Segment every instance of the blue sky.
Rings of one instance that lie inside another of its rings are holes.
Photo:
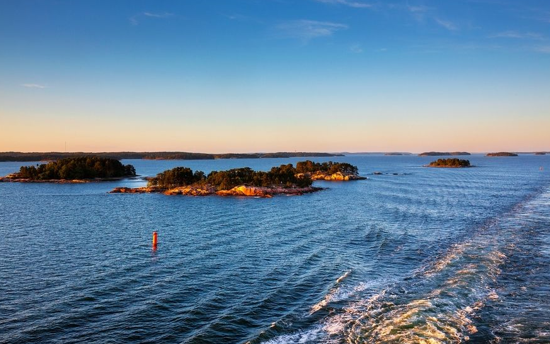
[[[125,150],[180,150],[210,152],[291,151],[411,151],[449,149],[478,151],[499,150],[550,150],[550,3],[546,1],[463,0],[447,1],[276,0],[160,1],[5,1],[0,3],[0,150],[35,151],[63,150],[66,141],[69,150],[100,151]]]

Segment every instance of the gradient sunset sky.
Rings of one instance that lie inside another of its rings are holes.
[[[169,150],[203,152],[339,151],[393,151],[464,150],[472,152],[550,150],[550,1],[525,0],[386,1],[340,0],[64,1],[4,1],[0,1],[0,151],[64,151],[66,141],[68,151],[154,151]]]

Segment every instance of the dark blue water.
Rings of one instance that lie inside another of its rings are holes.
[[[550,342],[550,156],[522,156],[515,158],[470,157],[475,169],[430,169],[421,167],[433,159],[413,156],[349,156],[336,159],[357,165],[368,180],[344,183],[318,183],[328,190],[302,196],[281,196],[270,199],[107,194],[114,186],[142,186],[141,180],[73,185],[0,183],[0,343],[159,343],[359,343]],[[261,170],[301,159],[261,159],[202,161],[130,161],[141,175],[152,175],[177,165],[207,171],[246,166]],[[20,163],[0,163],[0,176],[18,170]],[[151,232],[159,231],[159,249],[151,251]],[[386,174],[370,175],[377,170]]]

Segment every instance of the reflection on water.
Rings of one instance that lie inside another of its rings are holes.
[[[550,161],[547,157],[524,156],[514,159],[489,159],[475,155],[471,159],[476,168],[461,170],[438,170],[422,168],[431,158],[368,156],[350,156],[337,159],[357,164],[364,176],[378,170],[389,174],[369,175],[369,180],[350,183],[321,183],[327,191],[299,197],[277,197],[269,199],[167,197],[162,195],[111,195],[106,192],[119,183],[74,185],[0,184],[0,281],[0,342],[139,342],[152,341],[199,343],[206,342],[297,343],[360,343],[549,342],[550,248],[550,173],[538,169]],[[185,161],[132,161],[140,175],[151,175],[179,164],[207,171],[246,166],[262,169],[300,159],[261,159],[253,160]],[[0,175],[14,171],[19,164],[0,162]],[[151,234],[156,230],[159,234],[158,251],[151,252]],[[126,181],[127,186],[139,185],[143,181]]]

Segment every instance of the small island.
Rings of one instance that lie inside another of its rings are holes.
[[[463,168],[472,167],[469,160],[465,160],[454,158],[450,159],[439,159],[430,163],[427,167],[442,168]]]
[[[278,167],[273,167],[269,172],[255,171],[248,167],[232,169],[225,171],[213,171],[207,175],[201,171],[194,171],[186,167],[177,167],[160,173],[155,177],[149,179],[146,187],[137,188],[117,187],[110,193],[162,193],[166,195],[178,195],[201,196],[211,195],[228,196],[244,196],[271,197],[278,194],[299,195],[318,191],[323,189],[312,185],[314,180],[336,181],[345,181],[367,179],[359,176],[357,167],[346,163],[317,163],[309,161],[298,162],[296,168],[291,164],[282,165]]]
[[[25,182],[58,183],[80,183],[96,181],[109,181],[136,176],[135,168],[131,165],[124,165],[119,161],[115,159],[92,156],[87,157],[79,157],[62,159],[35,166],[22,166],[18,172],[0,178],[0,182]]]
[[[517,157],[518,155],[519,154],[508,152],[499,152],[495,153],[489,153],[485,156],[490,157]]]
[[[546,155],[546,152],[535,152],[534,155],[543,156],[541,155]]]
[[[422,157],[429,156],[467,156],[471,155],[470,153],[466,152],[425,152],[418,155]]]

